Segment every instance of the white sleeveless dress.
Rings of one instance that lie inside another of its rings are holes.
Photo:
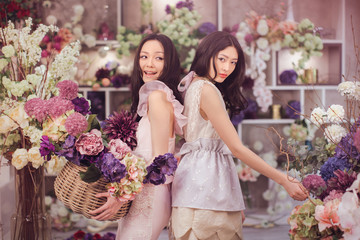
[[[118,240],[157,240],[164,227],[168,225],[171,212],[171,182],[168,178],[166,184],[157,185],[145,184],[141,192],[134,199],[127,215],[118,221],[118,228],[116,238]],[[151,133],[150,122],[147,114],[148,110],[148,97],[151,92],[156,90],[160,90],[166,93],[167,100],[172,103],[174,110],[174,129],[176,134],[182,135],[182,129],[186,122],[186,117],[182,115],[183,107],[175,98],[171,89],[166,86],[163,82],[155,80],[146,83],[139,89],[139,103],[137,112],[142,118],[139,123],[136,134],[138,143],[136,148],[133,153],[137,156],[144,158],[149,166],[153,159],[151,137]],[[175,138],[169,138],[168,152],[174,153],[175,145]]]
[[[172,234],[175,239],[214,239],[229,240],[242,239],[242,220],[240,211],[245,209],[241,190],[235,166],[231,152],[220,138],[211,124],[210,121],[204,120],[200,114],[200,100],[202,88],[204,84],[208,84],[216,89],[225,109],[225,106],[220,91],[210,82],[206,80],[198,80],[191,83],[186,92],[184,104],[185,109],[184,114],[188,119],[188,123],[184,129],[184,135],[186,142],[182,147],[179,154],[182,158],[175,174],[172,189],[172,205],[171,230]],[[193,78],[192,73],[184,78]]]

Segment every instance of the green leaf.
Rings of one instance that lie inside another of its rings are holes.
[[[96,116],[96,114],[91,114],[90,116],[89,114],[88,120],[87,118],[88,124],[87,132],[88,132],[93,129],[96,129],[101,130],[101,127],[99,122]]]
[[[80,178],[85,182],[90,183],[97,181],[101,176],[101,171],[93,164],[91,164],[87,169],[87,171],[85,172],[80,171],[79,174],[80,174]]]

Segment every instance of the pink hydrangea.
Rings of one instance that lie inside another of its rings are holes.
[[[88,125],[86,118],[81,114],[77,112],[74,112],[66,119],[65,124],[65,128],[68,133],[73,136],[76,136],[87,129]]]
[[[60,97],[65,99],[72,100],[77,97],[78,91],[78,85],[74,82],[70,80],[63,80],[57,84],[57,86],[59,89],[60,94],[59,95]]]
[[[57,118],[66,113],[67,111],[75,109],[73,104],[70,100],[64,99],[59,96],[55,96],[57,97],[53,97],[48,100],[47,99],[48,111],[49,115],[54,118]]]
[[[91,132],[81,134],[77,140],[75,144],[76,149],[83,155],[90,155],[94,156],[99,154],[104,148],[104,147],[101,136],[101,132],[96,129],[94,129],[90,131]]]
[[[48,112],[47,101],[43,100],[39,98],[33,98],[26,102],[24,108],[25,111],[29,116],[34,117],[40,122],[42,122],[46,119]]]
[[[344,193],[340,190],[331,190],[328,196],[325,197],[323,202],[326,203],[335,199],[341,199],[341,198],[343,194]]]
[[[113,139],[109,142],[108,147],[109,145],[109,151],[113,154],[115,158],[120,159],[120,160],[124,158],[126,154],[130,152],[131,150],[129,146],[121,140],[119,139]]]

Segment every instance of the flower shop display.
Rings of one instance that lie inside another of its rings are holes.
[[[15,24],[19,23],[25,19],[29,17],[33,18],[36,24],[40,23],[40,18],[39,14],[36,10],[40,4],[40,1],[34,0],[28,1],[30,0],[20,0],[16,1],[10,0],[2,0],[0,3],[0,8],[4,10],[0,12],[0,27],[5,27],[3,26],[7,25],[8,21],[12,21]]]
[[[42,51],[41,44],[45,36],[59,31],[58,27],[41,25],[33,29],[31,17],[25,21],[25,26],[18,30],[10,20],[6,27],[0,29],[0,44],[1,48],[0,59],[0,127],[1,161],[8,160],[15,168],[15,197],[16,213],[12,216],[11,229],[11,239],[50,239],[50,219],[45,210],[44,197],[44,167],[48,168],[50,172],[54,172],[63,166],[64,159],[56,157],[42,158],[43,152],[48,150],[41,145],[41,137],[46,134],[56,137],[61,138],[67,130],[64,126],[68,116],[76,113],[74,104],[71,100],[77,98],[77,91],[67,91],[67,83],[78,86],[69,79],[70,70],[76,61],[79,54],[79,43],[75,42],[60,46],[57,51],[51,49],[51,54],[46,57],[45,66],[41,55]],[[63,96],[63,92],[68,93]]]
[[[360,231],[360,201],[360,177],[359,118],[356,111],[358,105],[359,97],[357,93],[360,87],[356,81],[344,81],[338,85],[338,90],[341,95],[345,97],[347,106],[345,111],[343,106],[336,104],[331,105],[327,110],[320,107],[314,108],[309,119],[312,121],[306,124],[311,124],[323,132],[323,137],[317,137],[311,143],[312,148],[304,143],[304,138],[289,143],[292,147],[290,158],[290,168],[297,170],[300,176],[303,180],[303,184],[310,194],[311,198],[302,205],[295,207],[288,220],[291,228],[289,233],[291,239],[298,239],[302,238],[315,239],[358,239]]]
[[[130,77],[132,69],[132,63],[128,66],[120,66],[119,62],[114,61],[110,61],[106,63],[105,67],[102,67],[97,70],[95,74],[96,80],[96,81],[93,85],[93,89],[96,90],[101,87],[113,87],[118,88],[126,86],[129,86],[130,82]]]
[[[272,93],[266,86],[266,76],[265,71],[267,67],[266,62],[270,60],[271,56],[271,51],[278,51],[284,48],[290,48],[292,52],[296,51],[301,52],[302,58],[296,66],[294,63],[294,70],[297,72],[304,67],[305,62],[312,56],[321,56],[322,42],[320,38],[313,33],[314,25],[309,19],[304,19],[299,23],[285,20],[281,21],[281,18],[284,12],[283,9],[274,16],[260,15],[254,11],[250,11],[244,21],[239,24],[236,35],[246,55],[250,56],[250,61],[245,74],[254,80],[253,94],[261,110],[265,113],[272,104]],[[296,75],[291,71],[283,73],[281,77],[281,83],[292,84],[296,82],[293,79]]]

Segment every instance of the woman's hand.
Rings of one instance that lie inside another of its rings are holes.
[[[93,215],[98,215],[91,218],[93,219],[102,221],[107,220],[113,217],[118,211],[122,206],[124,203],[119,201],[118,199],[110,195],[110,193],[106,192],[108,193],[100,193],[96,194],[96,197],[100,198],[103,197],[107,197],[107,202],[102,206],[97,209],[88,212]]]
[[[305,200],[309,195],[308,192],[304,186],[296,179],[292,177],[288,176],[286,181],[282,184],[285,189],[288,193],[294,200],[301,201]]]

